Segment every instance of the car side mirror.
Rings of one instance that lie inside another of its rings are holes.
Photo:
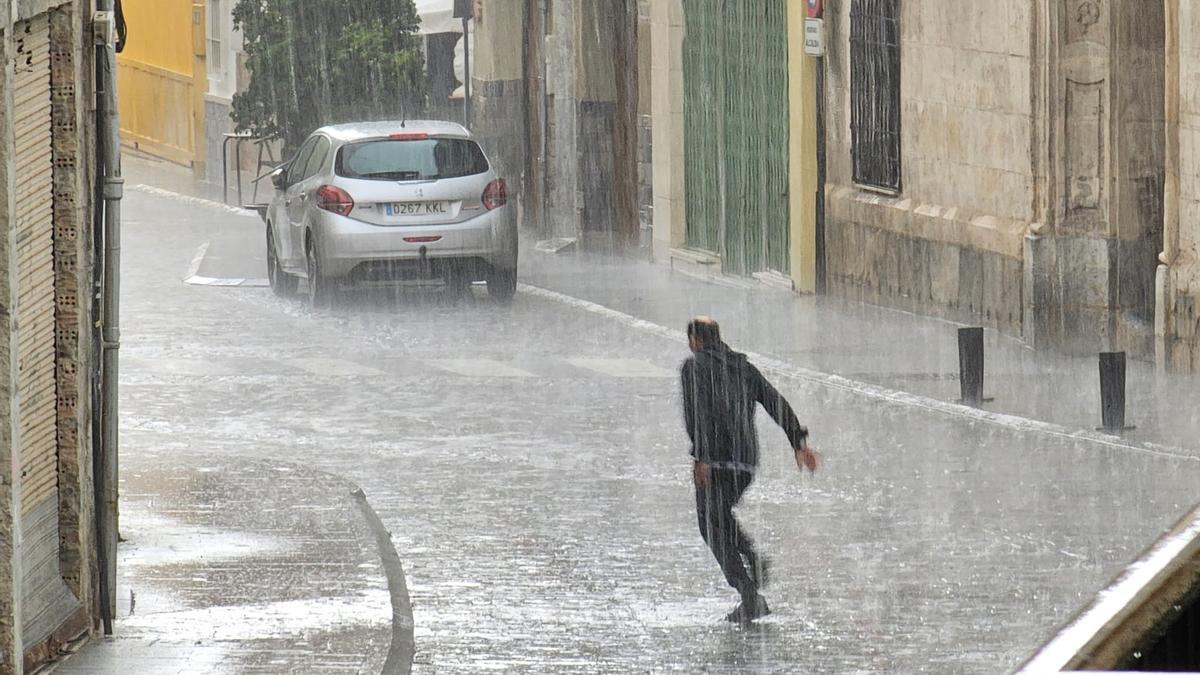
[[[286,166],[282,166],[275,169],[271,174],[271,181],[275,188],[279,190],[285,190],[287,186],[286,181]]]

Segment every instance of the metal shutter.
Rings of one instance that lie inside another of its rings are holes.
[[[22,476],[21,503],[22,513],[27,514],[49,497],[56,497],[58,470],[57,454],[53,239],[53,173],[51,135],[52,123],[50,86],[49,20],[43,15],[30,21],[17,24],[14,31],[16,57],[14,87],[14,122],[16,169],[16,249],[18,264],[17,300],[19,421]]]
[[[62,578],[60,566],[57,417],[54,239],[54,174],[53,169],[50,40],[50,17],[44,14],[14,26],[13,41],[15,53],[13,127],[17,165],[15,170],[17,290],[17,382],[20,432],[18,449],[21,462],[21,617],[23,650],[35,649],[80,606]]]

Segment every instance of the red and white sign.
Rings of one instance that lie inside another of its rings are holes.
[[[810,18],[821,18],[823,14],[823,0],[806,0],[807,10],[807,16]]]

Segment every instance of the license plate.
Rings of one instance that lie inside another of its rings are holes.
[[[385,205],[385,213],[389,216],[444,216],[450,214],[450,203],[445,201],[436,201],[432,202],[422,202],[390,203]]]

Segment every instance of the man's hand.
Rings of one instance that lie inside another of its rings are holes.
[[[708,485],[710,477],[710,467],[706,464],[695,460],[693,468],[693,475],[694,483],[697,488],[704,488]]]
[[[814,449],[807,447],[803,447],[795,449],[795,457],[798,468],[802,471],[806,469],[811,473],[815,473],[822,461],[820,453]]]

